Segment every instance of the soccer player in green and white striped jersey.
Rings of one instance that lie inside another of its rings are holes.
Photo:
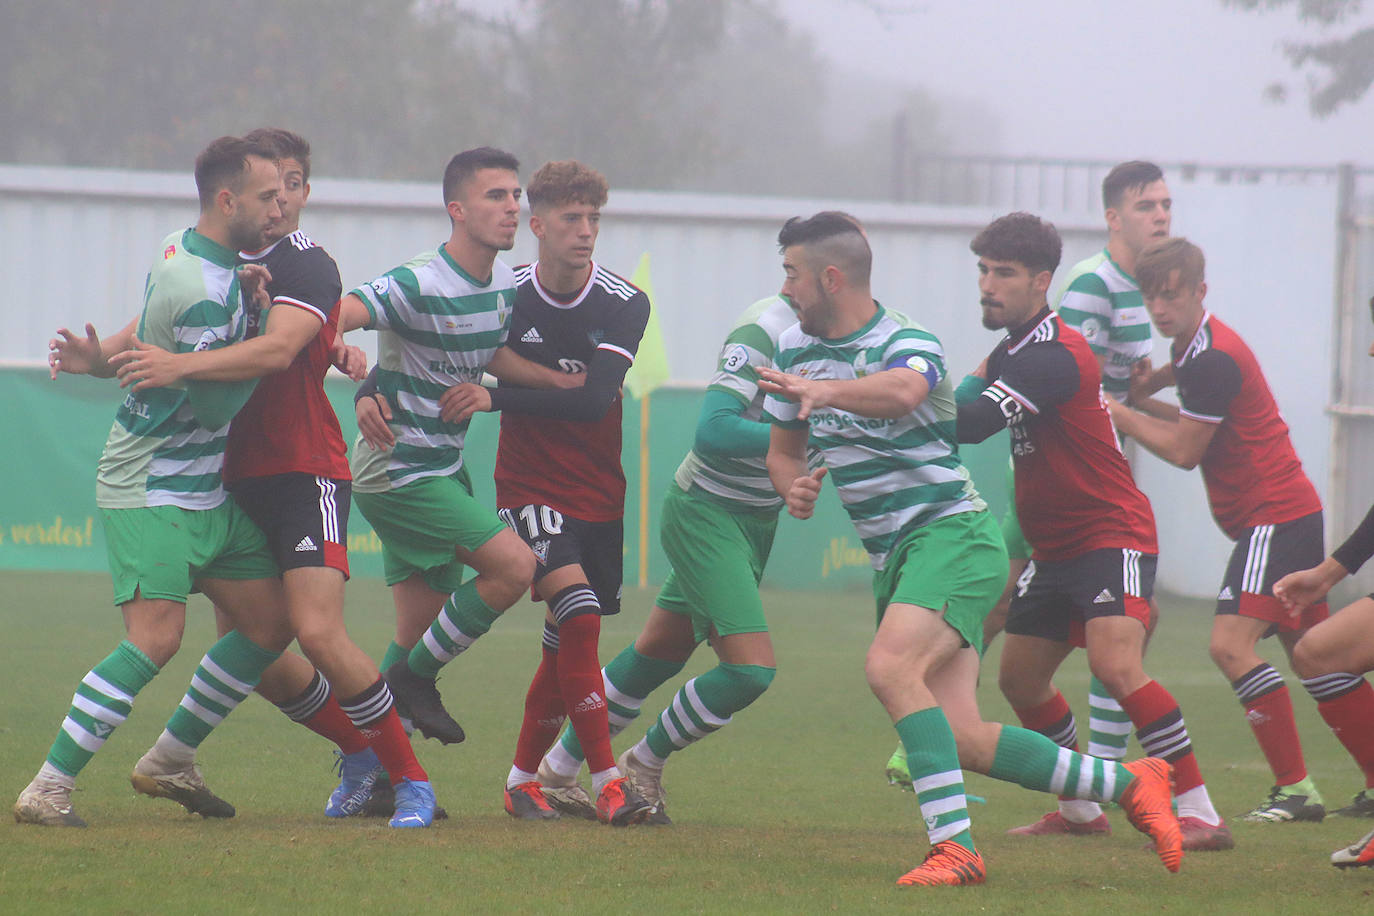
[[[84,677],[44,764],[14,805],[18,822],[54,826],[85,826],[69,802],[76,776],[129,714],[135,697],[180,648],[188,592],[200,589],[228,612],[237,627],[214,644],[199,664],[189,690],[155,745],[137,764],[131,779],[141,793],[171,798],[203,816],[232,817],[234,809],[208,791],[194,763],[195,749],[218,723],[241,702],[291,638],[276,569],[262,534],[224,493],[221,476],[228,421],[251,393],[251,385],[191,383],[128,393],[117,413],[97,473],[97,503],[105,526],[115,599],[123,613],[127,637]],[[280,217],[280,180],[274,151],[239,138],[223,137],[209,145],[195,161],[201,209],[196,227],[167,236],[148,277],[138,336],[174,352],[224,347],[242,338],[246,327],[244,295],[235,268],[237,250],[262,246],[271,223]],[[62,329],[63,344],[53,341],[53,368],[109,376],[115,374],[91,327],[84,342]]]
[[[507,152],[484,147],[458,153],[447,165],[442,187],[452,227],[450,237],[441,245],[347,294],[341,302],[340,329],[367,328],[379,331],[379,362],[372,379],[390,424],[371,434],[363,427],[351,461],[354,501],[382,540],[384,567],[397,612],[397,635],[380,664],[400,710],[424,734],[450,744],[464,740],[463,730],[444,708],[434,681],[439,670],[485,632],[529,587],[536,563],[530,549],[492,510],[473,499],[462,451],[468,424],[444,406],[444,393],[464,382],[479,382],[485,371],[530,387],[569,384],[566,375],[531,364],[504,347],[515,296],[514,272],[496,254],[512,247],[518,226],[520,190],[517,160]],[[462,584],[462,566],[471,566],[478,574]]]
[[[665,496],[660,527],[661,542],[673,567],[639,636],[602,669],[612,734],[618,734],[636,718],[647,695],[678,673],[698,645],[708,638],[720,661],[715,667],[687,681],[640,741],[622,754],[617,764],[638,792],[655,806],[648,823],[668,824],[661,779],[667,756],[721,729],[765,691],[775,675],[776,663],[758,588],[771,548],[782,501],[772,486],[764,463],[770,428],[761,421],[764,395],[758,388],[757,367],[771,365],[780,333],[797,321],[791,306],[775,295],[747,308],[729,332],[702,405],[693,447],[681,464]],[[562,812],[594,818],[589,796],[575,781],[585,757],[574,732],[567,727],[539,766],[539,777],[546,799]],[[812,467],[819,467],[819,454],[812,451]]]
[[[853,219],[825,212],[806,220],[790,219],[778,236],[786,278],[781,292],[797,307],[800,323],[781,334],[774,369],[759,368],[760,387],[770,393],[764,408],[773,423],[767,460],[770,477],[792,516],[809,518],[828,470],[874,566],[878,629],[865,664],[868,683],[889,714],[903,744],[932,849],[922,864],[897,880],[903,886],[978,884],[985,880],[985,864],[973,845],[961,767],[1035,789],[1102,801],[1119,801],[1137,827],[1150,835],[1165,866],[1176,872],[1182,856],[1179,826],[1171,811],[1168,764],[1152,758],[1125,766],[1077,754],[1032,731],[983,721],[975,697],[984,620],[1001,592],[1008,568],[1000,533],[959,460],[955,427],[956,405],[939,340],[915,322],[878,304],[870,293],[871,250]],[[827,465],[816,472],[807,470],[808,441],[821,449]]]

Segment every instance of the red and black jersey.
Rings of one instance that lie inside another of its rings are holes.
[[[1048,308],[1004,339],[988,358],[988,385],[976,399],[959,406],[958,427],[960,442],[980,441],[1005,424],[1010,429],[1018,518],[1037,560],[1058,561],[1073,559],[1095,549],[1122,548],[1157,555],[1156,527],[1149,501],[1135,484],[1102,397],[1098,362],[1084,337]]]
[[[1285,523],[1322,510],[1319,496],[1303,469],[1274,398],[1252,351],[1234,330],[1206,312],[1197,331],[1185,348],[1175,342],[1172,351],[1181,415],[1218,427],[1200,463],[1212,513],[1219,527],[1234,541],[1248,527]]]
[[[563,301],[539,285],[536,263],[516,269],[517,292],[507,343],[521,357],[561,371],[588,373],[584,388],[537,391],[500,386],[493,394],[493,408],[502,412],[495,476],[498,506],[509,507],[533,504],[548,505],[569,516],[591,522],[617,520],[624,515],[625,479],[621,464],[622,404],[619,387],[633,361],[649,316],[648,296],[626,280],[592,262],[587,284],[573,298]]]
[[[320,331],[286,369],[260,379],[252,396],[232,421],[223,475],[228,486],[241,479],[296,472],[336,479],[351,479],[344,441],[336,415],[323,390],[322,381],[332,362],[330,352],[337,328],[342,283],[334,260],[299,229],[260,252],[240,253],[241,262],[264,264],[273,276],[267,288],[273,308],[301,308],[322,320]],[[265,313],[250,315],[248,337],[260,334],[266,319]]]

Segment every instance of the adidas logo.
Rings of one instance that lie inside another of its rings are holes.
[[[1104,588],[1093,600],[1092,604],[1100,604],[1111,603],[1116,600],[1109,589]]]
[[[1227,585],[1222,590],[1218,596],[1218,601],[1223,601],[1236,600],[1233,592],[1229,585]]]
[[[555,717],[541,718],[537,720],[540,726],[551,730],[555,730],[561,727],[566,719],[566,717],[561,715]]]
[[[592,691],[574,707],[574,712],[586,712],[605,707],[605,701],[598,692]]]
[[[307,535],[294,547],[294,552],[306,552],[319,550],[311,538]]]
[[[542,539],[537,541],[532,545],[532,549],[537,561],[541,565],[547,564],[547,559],[550,546],[550,541],[547,539]]]
[[[543,343],[544,340],[535,327],[531,326],[520,339],[522,343],[531,343],[529,344]]]

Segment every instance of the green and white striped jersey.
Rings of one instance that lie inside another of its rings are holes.
[[[221,477],[229,420],[251,393],[256,381],[240,383],[195,382],[128,393],[118,410],[97,469],[97,506],[118,509],[170,505],[190,509],[213,509],[226,499]],[[137,332],[139,339],[173,352],[215,349],[244,339],[248,322],[235,269],[236,254],[190,228],[168,235],[161,243],[162,254],[149,271],[145,285],[145,301]]]
[[[922,369],[935,368],[939,379],[927,397],[911,414],[898,418],[869,418],[834,408],[815,409],[809,417],[810,444],[820,449],[837,490],[875,569],[882,570],[890,550],[910,531],[941,518],[964,512],[986,509],[957,453],[955,392],[947,376],[943,348],[935,336],[903,314],[879,306],[872,321],[845,339],[819,339],[794,326],[781,333],[775,363],[781,371],[817,379],[859,379],[906,361]],[[774,421],[794,428],[808,423],[797,419],[798,404],[771,394],[765,402],[765,412]]]
[[[355,492],[383,492],[424,477],[449,475],[463,466],[462,450],[468,423],[454,424],[440,420],[439,398],[446,389],[463,382],[479,383],[494,354],[506,341],[516,289],[513,270],[499,259],[494,262],[491,278],[484,284],[466,274],[441,246],[351,291],[365,303],[370,315],[367,327],[378,331],[378,389],[392,405],[395,446],[387,451],[375,451],[359,437],[352,451],[351,468]]]
[[[728,334],[708,389],[726,392],[748,406],[739,415],[744,420],[764,422],[763,409],[765,395],[758,387],[757,366],[772,366],[779,337],[783,330],[797,323],[796,314],[785,301],[775,295],[756,302],[739,317]],[[764,457],[737,457],[698,453],[695,449],[688,453],[675,474],[675,483],[686,492],[696,491],[704,497],[733,510],[779,511],[783,504],[769,478]],[[813,449],[809,453],[810,465],[814,468],[821,465],[820,453]]]
[[[1083,334],[1095,354],[1106,356],[1102,376],[1103,389],[1123,402],[1128,394],[1131,366],[1151,352],[1151,325],[1137,282],[1112,260],[1107,250],[1103,251],[1076,264],[1070,271],[1056,309],[1065,322]]]

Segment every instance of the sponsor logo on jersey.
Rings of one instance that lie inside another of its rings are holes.
[[[543,344],[544,340],[536,328],[532,326],[521,336],[520,341],[523,343],[536,344]]]
[[[298,542],[294,549],[295,552],[306,552],[317,551],[318,548],[311,538],[307,535]]]
[[[729,349],[724,356],[722,362],[722,368],[726,371],[731,372],[735,372],[748,363],[748,350],[742,345],[736,344],[733,348]]]
[[[384,276],[372,281],[370,285],[374,291],[379,296],[387,296],[391,283],[390,277]]]
[[[548,539],[541,539],[534,542],[531,547],[538,563],[541,565],[546,564],[551,541]]]
[[[175,245],[169,245],[164,250],[164,259],[169,259],[175,256],[177,250]]]
[[[1103,588],[1093,600],[1092,604],[1105,604],[1115,602],[1115,598],[1109,589]]]
[[[218,338],[214,330],[206,329],[202,334],[194,348],[195,351],[203,351],[208,349]]]
[[[907,367],[912,369],[923,375],[930,371],[930,365],[928,361],[922,357],[917,355],[912,355],[906,362]]]
[[[1222,601],[1226,601],[1235,600],[1235,596],[1230,586],[1226,585],[1219,594],[1217,600]]]
[[[1080,334],[1091,343],[1101,335],[1103,329],[1100,320],[1094,317],[1089,317],[1084,320],[1079,328]]]

